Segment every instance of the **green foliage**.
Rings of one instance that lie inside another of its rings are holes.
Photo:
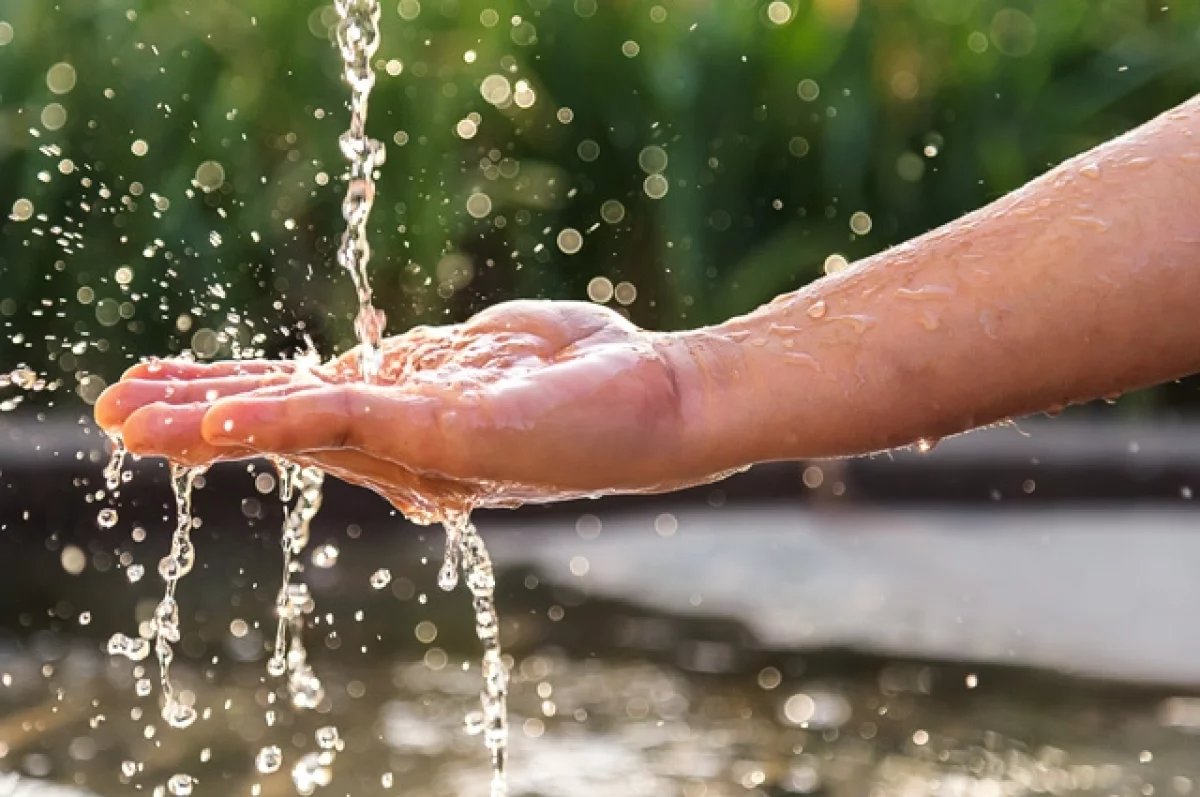
[[[639,323],[664,329],[717,322],[816,278],[830,254],[855,259],[925,231],[1007,192],[1056,163],[1200,92],[1200,4],[1137,0],[610,0],[388,0],[369,130],[388,144],[372,225],[377,303],[389,312],[389,329],[456,320],[496,301],[519,297],[585,298],[594,277],[637,289],[627,311]],[[279,353],[310,333],[326,353],[351,345],[352,288],[332,258],[340,230],[341,158],[335,141],[347,123],[346,91],[332,39],[333,7],[278,0],[0,0],[0,20],[12,27],[9,43],[0,25],[0,211],[31,201],[32,217],[0,222],[0,370],[24,362],[73,388],[89,373],[111,382],[131,359],[189,348],[204,329],[203,352],[227,357],[233,348]],[[525,82],[537,99],[496,108],[480,92],[489,74]],[[638,156],[649,146],[667,154],[665,197],[648,197]],[[56,95],[46,77],[60,61],[73,66],[75,86]],[[211,192],[196,184],[198,167],[219,162],[225,180]],[[583,233],[582,250],[566,255],[556,241],[564,227]],[[466,208],[476,191],[488,195],[491,211],[477,219]],[[625,211],[616,224],[603,220],[600,208],[615,199]],[[870,232],[854,235],[849,218],[858,211],[870,217]],[[467,118],[479,119],[472,138],[455,132]]]

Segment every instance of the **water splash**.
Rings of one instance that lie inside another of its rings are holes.
[[[368,270],[370,248],[367,236],[367,225],[375,196],[374,170],[385,162],[386,151],[382,143],[366,136],[366,126],[370,94],[375,82],[371,60],[378,49],[380,41],[379,23],[381,12],[378,0],[337,0],[335,4],[340,20],[337,29],[337,41],[344,65],[343,77],[351,88],[351,117],[349,129],[339,138],[341,149],[349,164],[347,191],[343,202],[343,216],[347,225],[338,250],[338,263],[351,274],[359,304],[355,330],[361,347],[360,370],[364,381],[371,381],[382,367],[381,343],[386,320],[384,313],[373,306]]]

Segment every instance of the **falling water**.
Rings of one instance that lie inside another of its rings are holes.
[[[317,707],[324,695],[323,687],[308,662],[302,636],[305,616],[313,611],[314,604],[306,584],[293,582],[293,575],[304,571],[299,557],[309,542],[311,522],[321,507],[324,475],[319,469],[280,464],[281,498],[285,503],[295,491],[298,495],[296,503],[286,515],[282,530],[283,574],[276,602],[278,622],[273,655],[267,665],[270,676],[279,677],[287,673],[287,683],[293,704],[298,708],[312,709]]]
[[[178,581],[192,570],[195,562],[195,550],[190,538],[193,522],[191,510],[192,492],[195,479],[203,470],[198,468],[190,468],[177,464],[171,464],[172,486],[176,503],[177,525],[172,539],[171,550],[159,563],[159,573],[166,585],[164,596],[155,610],[154,619],[155,651],[160,669],[160,681],[163,703],[162,716],[172,727],[187,728],[196,720],[196,710],[191,706],[180,703],[170,679],[170,669],[174,656],[172,645],[180,640],[179,610],[175,595]]]
[[[494,598],[495,581],[493,567],[484,542],[467,513],[447,517],[446,524],[448,538],[456,541],[465,580],[472,595],[477,635],[483,646],[482,670],[484,685],[481,695],[482,721],[477,723],[468,717],[468,729],[483,732],[485,744],[490,752],[493,775],[491,786],[491,797],[503,797],[506,793],[506,772],[508,736],[507,711],[508,673],[502,659],[498,621]],[[442,572],[442,587],[447,588],[444,565]],[[451,580],[449,589],[455,585]],[[447,564],[451,561],[448,553]]]
[[[379,22],[382,10],[377,0],[337,0],[336,5],[340,20],[337,30],[337,40],[344,64],[344,78],[351,88],[351,117],[349,129],[340,137],[341,150],[349,162],[347,189],[343,204],[343,215],[347,225],[338,250],[338,262],[349,272],[356,290],[359,306],[355,327],[361,350],[360,369],[364,381],[372,381],[382,366],[381,342],[386,320],[383,312],[374,308],[368,270],[370,248],[367,236],[367,225],[375,196],[374,171],[385,161],[386,151],[382,143],[366,136],[366,126],[370,94],[375,82],[375,75],[371,61],[380,44]]]
[[[179,607],[175,597],[178,581],[192,570],[195,562],[195,550],[190,538],[193,522],[191,507],[192,492],[195,480],[203,469],[173,464],[171,468],[171,480],[176,503],[177,525],[172,539],[170,552],[159,563],[159,572],[166,584],[164,596],[155,609],[152,627],[154,638],[154,649],[159,665],[163,705],[162,718],[174,728],[186,728],[193,724],[198,716],[195,708],[180,701],[170,677],[170,671],[174,656],[172,645],[180,640]],[[141,638],[131,638],[119,633],[109,638],[108,649],[110,654],[124,656],[134,661],[142,661],[150,652],[150,642]]]
[[[370,62],[379,48],[381,10],[377,0],[337,0],[337,40],[344,64],[344,76],[351,89],[351,118],[349,128],[340,138],[341,149],[350,164],[342,213],[347,224],[338,249],[338,263],[350,273],[359,304],[355,325],[359,346],[361,379],[370,383],[380,374],[385,314],[373,306],[368,267],[371,254],[366,229],[375,196],[374,172],[386,160],[383,144],[365,135],[369,98],[376,78]],[[502,658],[494,596],[495,577],[487,549],[466,511],[445,516],[445,557],[437,582],[447,592],[458,586],[460,568],[472,597],[477,635],[483,645],[481,711],[467,718],[468,730],[482,733],[492,763],[491,797],[506,795],[508,673]],[[286,504],[298,492],[294,506],[286,514],[282,532],[283,574],[276,602],[278,621],[274,650],[266,668],[272,677],[288,676],[287,687],[296,708],[316,708],[325,694],[308,661],[302,638],[304,619],[315,607],[306,584],[292,578],[304,569],[299,557],[310,540],[310,524],[322,505],[323,471],[277,460],[281,500]],[[172,727],[186,728],[196,720],[195,708],[179,703],[169,675],[173,654],[171,645],[180,639],[178,606],[174,598],[177,580],[191,570],[196,557],[189,536],[192,527],[191,490],[199,470],[171,465],[178,519],[171,552],[158,567],[168,587],[156,611],[153,627],[164,701],[163,716]],[[305,754],[292,769],[293,781],[299,793],[306,794],[329,782],[334,755],[342,744],[334,727],[318,730],[319,753]],[[149,642],[116,634],[109,640],[109,653],[140,661],[149,654]],[[110,463],[104,474],[110,491],[119,485],[124,449],[116,438]],[[255,764],[262,773],[278,770],[282,757],[277,747],[261,749]]]
[[[337,0],[336,6],[340,19],[336,35],[344,64],[344,78],[351,88],[351,119],[349,128],[340,138],[341,148],[350,165],[343,214],[347,225],[338,252],[339,264],[351,274],[359,304],[355,327],[360,347],[360,370],[363,381],[371,382],[383,368],[381,344],[386,316],[373,306],[368,269],[370,250],[366,229],[375,196],[374,170],[385,161],[384,145],[366,135],[369,98],[376,79],[371,63],[380,43],[379,21],[381,12],[378,0]],[[495,606],[493,569],[486,547],[467,514],[456,514],[445,519],[446,540],[445,557],[438,579],[442,589],[450,591],[457,585],[460,566],[473,597],[477,634],[484,647],[482,666],[484,685],[481,695],[484,740],[491,754],[493,774],[491,793],[495,797],[506,794],[505,777],[508,738],[506,707],[508,673],[502,661]]]

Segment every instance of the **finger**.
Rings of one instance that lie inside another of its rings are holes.
[[[351,399],[356,387],[351,385],[305,386],[268,389],[257,395],[231,397],[214,403],[204,420],[202,432],[205,438],[215,445],[244,445],[266,453],[285,455],[316,449],[335,448],[352,445],[358,401]]]
[[[142,407],[130,415],[121,430],[126,449],[139,456],[160,456],[185,465],[196,466],[219,460],[247,458],[258,454],[243,446],[226,446],[214,445],[205,440],[201,434],[201,424],[208,408],[207,404],[175,405],[160,403]]]
[[[325,386],[303,390],[280,388],[219,400],[204,419],[203,434],[213,445],[244,445],[263,452],[283,455],[325,449],[352,448],[362,450],[414,470],[440,470],[444,452],[455,444],[447,429],[456,420],[453,401],[406,394],[356,383]],[[274,391],[277,396],[262,395]]]
[[[119,431],[120,427],[131,414],[142,407],[155,403],[188,404],[215,401],[220,398],[289,382],[294,377],[284,373],[265,373],[257,376],[233,376],[221,378],[205,378],[186,381],[176,380],[158,380],[126,379],[110,387],[102,393],[95,406],[95,416],[98,424],[107,431]]]
[[[219,378],[233,376],[256,375],[271,373],[292,373],[296,366],[294,362],[285,360],[276,361],[260,360],[237,360],[208,363],[201,363],[179,359],[152,359],[133,366],[122,375],[122,380],[131,379],[153,380]]]

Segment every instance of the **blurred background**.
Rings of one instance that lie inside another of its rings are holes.
[[[1192,2],[937,0],[511,0],[387,0],[369,130],[388,145],[372,227],[374,285],[394,333],[416,324],[454,322],[497,301],[519,297],[590,298],[624,308],[637,323],[656,328],[696,327],[742,313],[833,268],[924,232],[1000,196],[1066,158],[1129,129],[1200,91],[1200,6]],[[326,354],[351,345],[352,290],[332,256],[340,232],[343,161],[336,143],[348,120],[339,59],[330,42],[337,13],[320,3],[66,0],[54,4],[0,0],[0,320],[5,371],[23,363],[90,399],[136,357],[191,349],[202,357],[291,350],[306,331]],[[1131,399],[1163,410],[1195,402],[1191,384]]]
[[[317,599],[307,638],[328,695],[316,712],[296,712],[264,668],[273,622],[281,512],[269,466],[256,462],[211,470],[197,496],[199,566],[180,586],[184,629],[175,673],[204,719],[183,733],[157,723],[155,672],[104,656],[103,641],[146,620],[162,591],[155,564],[167,549],[174,509],[162,462],[130,463],[135,478],[111,495],[99,473],[108,453],[88,406],[131,363],[146,355],[289,356],[309,335],[326,356],[352,346],[353,289],[336,264],[344,165],[336,143],[348,120],[331,5],[275,0],[0,0],[0,598],[0,795],[145,795],[186,773],[196,796],[297,794],[289,769],[314,747],[314,729],[335,724],[345,740],[327,794],[484,795],[486,756],[461,723],[477,697],[478,653],[465,594],[439,591],[440,532],[407,527],[379,498],[332,483],[301,576]],[[513,793],[519,795],[1023,797],[1030,793],[1189,797],[1200,774],[1200,591],[1193,576],[1200,551],[1192,489],[1200,489],[1199,383],[1194,379],[945,442],[929,454],[768,466],[689,493],[489,513],[478,520],[497,558],[502,635],[513,671]],[[385,0],[369,131],[388,145],[371,226],[373,284],[392,331],[459,320],[502,299],[540,297],[602,301],[651,329],[713,324],[983,205],[1077,153],[1132,128],[1200,92],[1200,3],[1156,0]],[[256,772],[254,757],[267,744],[284,750],[280,773]]]

